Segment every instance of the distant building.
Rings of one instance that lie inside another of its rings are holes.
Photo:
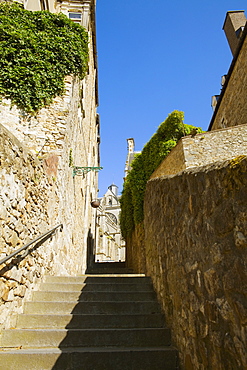
[[[108,189],[104,196],[100,200],[100,205],[97,210],[96,225],[96,241],[95,262],[104,262],[125,261],[125,243],[121,235],[119,220],[120,210],[120,203],[119,201],[120,197],[118,194],[118,187],[113,184],[107,188]]]
[[[127,156],[125,164],[125,171],[124,182],[126,178],[128,174],[128,173],[131,169],[131,163],[134,159],[136,154],[138,154],[141,152],[136,152],[135,149],[135,143],[133,138],[129,138],[128,140],[127,138],[127,147],[128,153],[127,151]]]

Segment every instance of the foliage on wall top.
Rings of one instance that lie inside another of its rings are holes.
[[[12,4],[0,3],[0,10],[0,97],[10,98],[12,103],[21,109],[28,113],[33,114],[38,111],[42,107],[51,103],[53,98],[64,93],[64,79],[66,75],[76,75],[83,79],[88,69],[88,38],[87,33],[81,26],[74,23],[62,14],[53,14],[46,11],[41,11],[33,12],[25,10],[18,4]]]
[[[184,116],[183,112],[177,111],[173,111],[164,122],[160,124],[157,131],[150,140],[144,147],[141,153],[136,155],[136,157],[131,164],[132,168],[128,175],[124,184],[122,195],[120,200],[121,208],[120,221],[122,236],[126,239],[131,233],[136,225],[142,222],[144,217],[143,210],[144,196],[147,182],[154,171],[168,154],[182,136],[189,134],[195,127],[183,123]],[[203,132],[199,127],[196,132]]]

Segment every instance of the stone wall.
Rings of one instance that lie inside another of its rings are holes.
[[[34,253],[12,266],[6,271],[1,265],[3,276],[0,284],[1,300],[3,306],[0,318],[6,319],[2,326],[9,327],[11,322],[12,313],[22,310],[22,301],[29,297],[31,289],[39,283],[34,281],[35,276],[41,280],[45,273],[63,275],[76,275],[85,273],[87,267],[89,250],[92,246],[95,229],[95,211],[90,205],[91,201],[97,197],[98,185],[98,174],[94,171],[75,175],[73,167],[99,167],[99,120],[96,112],[97,102],[97,74],[95,60],[95,47],[93,39],[93,25],[90,21],[88,25],[89,39],[89,63],[87,75],[82,82],[77,78],[68,76],[65,81],[65,95],[55,98],[51,105],[40,110],[36,116],[28,116],[14,106],[7,100],[2,100],[0,106],[1,137],[3,148],[1,147],[0,181],[2,181],[2,189],[0,189],[1,219],[1,224],[4,231],[1,241],[0,250],[1,258],[33,238],[41,234],[55,224],[63,223],[64,228],[62,234],[58,233],[59,239],[40,247]]]
[[[146,273],[146,263],[145,240],[145,236],[144,227],[143,223],[139,223],[135,228],[131,236],[128,237],[126,241],[126,257],[127,267],[132,268],[135,272],[142,273]]]
[[[57,183],[53,177],[49,175],[49,167],[25,149],[15,137],[0,125],[0,196],[0,260],[15,250],[23,246],[33,239],[50,229],[58,223],[58,194]],[[61,237],[58,232],[54,237],[28,254],[25,258],[19,257],[11,260],[0,266],[0,327],[10,327],[13,319],[12,313],[16,313],[22,310],[23,297],[29,298],[31,289],[35,287],[39,277],[43,277],[47,273],[53,273],[66,272],[69,258],[64,259],[61,248]]]
[[[89,172],[81,176],[73,176],[73,167],[99,167],[98,145],[99,137],[99,125],[96,110],[96,73],[94,61],[94,53],[92,37],[92,32],[89,28],[89,68],[87,76],[82,80],[68,76],[65,81],[65,94],[60,97],[56,97],[51,105],[39,111],[36,116],[28,116],[14,106],[11,108],[11,102],[4,99],[0,105],[0,123],[5,127],[34,155],[45,160],[48,165],[55,168],[53,176],[57,180],[59,202],[58,211],[58,220],[64,224],[64,234],[65,238],[63,243],[64,255],[73,256],[69,273],[77,274],[85,272],[87,263],[87,241],[89,234],[91,239],[95,229],[95,211],[90,207],[90,202],[97,197],[98,185],[98,176],[96,172]],[[50,157],[55,158],[56,164]]]
[[[198,134],[194,137],[190,136],[183,137],[164,160],[151,176],[151,178],[159,177],[165,175],[173,175],[187,168],[201,166],[215,162],[233,158],[243,154],[247,155],[247,124],[213,131],[200,134]]]
[[[246,328],[247,308],[246,304],[247,258],[247,157],[241,156],[232,160],[185,171],[175,176],[155,178],[148,182],[145,199],[145,251],[147,274],[151,277],[166,315],[167,324],[172,330],[174,344],[179,348],[182,369],[247,369],[246,346]]]
[[[210,126],[212,130],[218,129],[230,126],[234,126],[244,124],[246,124],[247,110],[247,76],[246,72],[247,68],[247,29],[245,29],[245,39],[240,52],[236,60],[234,60],[228,72],[229,78],[228,82],[225,85],[220,96],[220,102],[217,103],[216,110],[213,116]]]
[[[90,167],[98,166],[98,151],[97,136],[98,132],[96,120],[95,101],[91,102],[95,76],[93,72],[89,75],[81,83],[77,78],[67,77],[66,82],[66,95],[55,98],[53,104],[46,108],[41,109],[35,117],[26,116],[15,107],[11,107],[9,102],[5,100],[0,106],[0,123],[5,127],[35,156],[44,160],[58,186],[58,203],[57,210],[59,222],[64,224],[64,235],[65,239],[63,245],[65,255],[73,256],[70,265],[76,264],[67,271],[74,274],[86,271],[86,253],[88,232],[94,232],[94,213],[90,205],[91,200],[97,196],[97,174],[91,172],[81,176],[73,176],[73,166]],[[84,100],[81,100],[82,90],[84,95]]]

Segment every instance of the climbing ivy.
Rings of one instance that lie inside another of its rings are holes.
[[[142,222],[144,216],[143,211],[144,193],[145,195],[146,184],[151,175],[176,144],[181,137],[190,133],[195,127],[183,123],[184,116],[183,112],[177,111],[173,111],[167,118],[158,128],[157,132],[152,137],[148,143],[144,147],[141,153],[137,155],[131,164],[132,169],[129,173],[124,184],[122,195],[120,201],[121,207],[120,222],[122,235],[126,239],[128,235],[130,235],[136,225]],[[198,127],[197,132],[203,132]]]
[[[0,97],[8,98],[21,109],[28,113],[33,114],[38,111],[42,107],[51,103],[53,98],[64,93],[64,77],[67,75],[76,75],[82,78],[85,76],[88,66],[88,38],[87,33],[81,26],[74,23],[62,14],[53,14],[47,11],[39,11],[33,12],[25,10],[17,4],[0,3]]]

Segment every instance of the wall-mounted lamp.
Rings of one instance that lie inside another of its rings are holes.
[[[100,200],[96,199],[97,200],[92,200],[91,202],[91,206],[94,208],[98,208],[100,205]]]
[[[103,169],[103,167],[85,167],[73,166],[73,177],[77,176],[75,175],[81,176],[91,171],[93,171],[98,172],[98,171]]]

